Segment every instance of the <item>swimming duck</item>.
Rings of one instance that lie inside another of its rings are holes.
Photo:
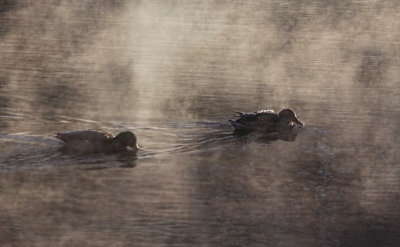
[[[253,131],[273,132],[277,132],[291,130],[298,127],[304,126],[304,124],[300,121],[298,119],[295,112],[292,109],[288,108],[284,109],[277,114],[272,110],[261,110],[251,113],[237,112],[240,118],[234,121],[229,119],[229,121],[236,131],[246,132]]]
[[[99,129],[90,129],[88,130],[79,130],[60,133],[56,133],[55,137],[63,141],[65,145],[63,146],[66,151],[78,153],[111,153],[127,151],[128,149],[132,149],[133,151],[137,151],[138,149],[136,137],[135,134],[129,131],[122,132],[114,137],[112,134],[105,130]]]

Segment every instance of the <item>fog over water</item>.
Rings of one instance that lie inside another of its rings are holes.
[[[184,1],[180,0],[111,1],[1,0],[0,7],[0,239],[3,246],[359,246],[400,246],[400,152],[400,1],[346,0],[341,1],[319,0]],[[138,153],[69,155],[59,151],[60,144],[52,133],[84,128],[104,128],[115,134],[125,130],[134,131],[141,148]],[[234,111],[279,110],[287,107],[293,108],[306,127],[291,139],[270,140],[255,133],[243,136],[234,135],[228,120],[235,119]]]

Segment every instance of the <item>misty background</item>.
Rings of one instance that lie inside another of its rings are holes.
[[[0,189],[0,240],[8,246],[29,244],[67,246],[71,245],[164,246],[394,246],[400,245],[400,215],[398,210],[400,181],[399,153],[400,123],[400,2],[395,0],[374,1],[288,0],[215,1],[151,0],[142,1],[112,0],[59,1],[55,0],[0,0]],[[83,128],[106,128],[115,134],[126,129],[134,131],[142,148],[136,157],[116,155],[108,156],[68,157],[56,151],[59,144],[51,138],[52,133]],[[252,111],[271,108],[277,110],[292,107],[306,126],[293,142],[264,142],[255,137],[235,138],[227,120],[234,118],[233,111]]]

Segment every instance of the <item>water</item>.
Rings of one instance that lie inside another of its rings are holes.
[[[372,1],[247,1],[214,2],[210,1],[71,1],[65,2],[42,0],[38,1],[3,1],[0,5],[0,203],[0,239],[4,246],[392,246],[400,245],[399,184],[400,97],[399,4],[395,1],[376,2]],[[141,149],[138,154],[88,155],[67,155],[59,151],[60,143],[52,137],[52,133],[85,128],[104,128],[115,134],[127,129],[135,132]],[[293,141],[266,139],[259,135],[235,136],[227,120],[234,119],[234,111],[252,111],[264,108],[279,110],[291,106],[306,125]]]

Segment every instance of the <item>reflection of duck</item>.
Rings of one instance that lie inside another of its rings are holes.
[[[287,108],[282,110],[279,114],[275,114],[272,110],[261,110],[253,113],[249,113],[237,112],[240,118],[234,121],[229,119],[230,122],[237,132],[248,132],[252,131],[269,132],[284,132],[289,131],[296,128],[305,125],[300,121],[299,121],[295,113],[292,109]]]
[[[132,132],[128,131],[122,132],[115,137],[107,131],[103,130],[76,130],[78,131],[73,131],[61,133],[56,133],[55,137],[63,141],[65,150],[70,152],[85,153],[112,153],[125,151],[130,148],[134,151],[138,151],[138,147],[136,141],[136,136]]]

